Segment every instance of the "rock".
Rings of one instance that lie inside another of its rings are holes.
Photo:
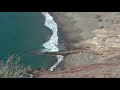
[[[73,50],[63,50],[55,52],[51,52],[45,51],[47,52],[39,51],[32,51],[32,53],[42,55],[42,54],[49,55],[53,55],[54,56],[59,55],[63,55],[63,56],[71,54],[76,54],[81,52],[81,50],[80,49],[77,49]]]

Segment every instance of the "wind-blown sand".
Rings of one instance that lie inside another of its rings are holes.
[[[73,54],[65,56],[63,61],[59,64],[57,70],[54,72],[52,72],[46,71],[42,73],[38,72],[36,77],[82,77],[120,77],[120,63],[119,65],[120,57],[119,59],[120,53],[120,12],[52,12],[50,13],[54,18],[54,19],[58,25],[59,32],[61,33],[60,35],[63,40],[64,38],[65,43],[64,44],[65,47],[70,50],[73,49],[81,49],[81,54]]]

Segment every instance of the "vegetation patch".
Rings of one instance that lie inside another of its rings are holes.
[[[19,56],[15,55],[13,55],[9,57],[8,56],[7,60],[0,60],[0,78],[32,78],[32,75],[27,72],[31,70],[30,67],[28,67],[26,68],[21,65],[20,62],[21,61]]]

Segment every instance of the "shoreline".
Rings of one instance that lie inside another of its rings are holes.
[[[67,43],[67,39],[68,40],[65,32],[64,31],[63,25],[59,22],[58,18],[55,14],[54,12],[49,12],[49,13],[53,18],[53,19],[57,25],[58,29],[58,38],[59,36],[58,41],[58,45],[63,44],[62,47],[63,49],[58,48],[61,50],[65,50],[67,47],[66,48],[64,44]],[[64,69],[64,63],[65,65],[64,60],[65,56],[61,62],[59,62],[59,64],[57,66],[55,71]],[[62,43],[60,42],[62,39],[63,42]]]
[[[44,25],[50,29],[50,31],[51,29],[53,33],[49,40],[43,44],[43,47],[45,47],[45,50],[44,48],[42,52],[47,52],[45,51],[52,52],[56,51],[56,52],[60,50],[58,46],[59,46],[59,39],[60,41],[58,34],[58,26],[56,22],[55,23],[53,16],[52,18],[51,14],[48,13],[50,12],[42,12],[42,13],[45,18],[45,24]],[[57,63],[56,61],[49,69],[50,71],[54,71],[60,62],[63,60],[64,56],[60,55],[56,55],[57,59]]]
[[[99,55],[97,55],[97,52],[90,49],[92,48],[93,50],[94,48],[94,46],[90,47],[90,44],[89,43],[87,44],[83,42],[86,41],[90,39],[92,40],[92,38],[96,36],[91,33],[96,29],[101,28],[102,24],[105,28],[108,26],[108,23],[105,21],[107,16],[107,18],[112,18],[110,17],[116,13],[110,13],[112,12],[107,13],[101,12],[73,12],[50,12],[50,13],[53,17],[58,26],[58,30],[61,34],[61,36],[65,43],[64,42],[64,47],[69,50],[74,49],[76,49],[89,47],[91,48],[89,49],[82,53],[82,55],[78,54],[70,55],[65,56],[61,63],[58,66],[58,70],[61,69],[69,67],[85,65],[94,64],[96,63],[97,58],[102,59],[103,59],[103,56]],[[102,53],[98,51],[98,54]],[[89,52],[94,52],[92,53],[87,53]],[[94,42],[89,41],[92,43]],[[101,20],[103,21],[100,21]]]
[[[64,40],[66,45],[67,43],[67,47],[66,48],[70,50],[73,49],[81,49],[79,50],[86,49],[80,54],[71,54],[64,57],[64,60],[58,65],[56,70],[54,72],[50,72],[45,70],[41,71],[42,70],[33,72],[37,74],[34,75],[39,78],[56,78],[54,77],[61,78],[68,78],[72,77],[73,78],[77,77],[80,78],[96,78],[103,77],[101,78],[112,77],[120,77],[120,63],[119,65],[120,59],[120,27],[120,13],[118,12],[71,12],[52,12],[52,17],[53,15],[54,19],[58,26],[59,32],[63,33],[61,35],[62,39],[64,33]],[[82,47],[82,49],[78,48],[81,47]],[[70,43],[70,47],[69,45]]]
[[[79,30],[79,28],[73,26],[72,24],[75,24],[75,22],[73,19],[73,23],[71,19],[68,18],[70,17],[65,17],[65,12],[62,12],[61,15],[57,12],[50,12],[50,13],[54,19],[54,20],[57,24],[58,26],[58,30],[60,34],[60,36],[58,36],[64,40],[64,47],[69,50],[74,49],[72,50],[76,49],[78,49],[74,47],[74,44],[79,42],[81,40],[82,42],[83,38],[82,40],[81,36],[77,38],[77,37],[75,37],[75,35],[79,36],[78,35],[78,34],[84,31],[80,30],[80,32],[78,32]],[[73,56],[76,56],[80,57],[79,56],[81,55],[77,54],[73,54],[75,55],[69,55],[64,57],[64,58],[59,64],[56,69],[56,70],[60,70],[66,68],[70,66],[70,67],[75,65],[74,64],[72,65],[70,64],[69,66],[69,59],[72,59],[74,57],[77,61],[75,61],[75,63],[79,62],[77,57],[76,57]],[[82,63],[82,64],[86,64],[87,63],[83,60]],[[73,32],[73,35],[68,35],[72,33]],[[71,37],[74,37],[76,38],[74,39],[75,38],[71,39]],[[75,30],[76,33],[74,33],[74,31],[71,30]],[[82,60],[84,57],[84,54],[83,56]],[[89,54],[87,57],[89,58]],[[69,23],[67,23],[68,20]],[[75,28],[72,28],[73,27]]]
[[[67,38],[64,32],[63,27],[59,21],[54,13],[55,12],[48,12],[53,18],[53,19],[57,25],[58,29],[57,36],[58,34],[58,46],[59,50],[65,50],[66,48],[64,45],[65,41],[66,43],[66,38]]]

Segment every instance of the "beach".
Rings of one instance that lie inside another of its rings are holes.
[[[92,41],[88,41],[91,42],[86,44],[85,41],[89,40],[94,38],[96,36],[91,32],[95,30],[95,29],[104,28],[102,27],[107,28],[110,26],[112,26],[106,21],[108,20],[112,18],[120,16],[118,12],[55,12],[51,14],[54,14],[53,17],[55,16],[56,23],[58,23],[58,27],[59,27],[62,33],[65,33],[61,36],[64,36],[65,44],[64,44],[67,49],[76,49],[82,47],[80,48],[87,49],[88,47],[88,50],[83,51],[83,53],[82,54],[70,55],[66,56],[63,61],[66,64],[63,66],[67,67],[77,65],[75,66],[90,64],[94,64],[98,61],[96,61],[97,58],[101,59],[104,57],[96,54],[100,54],[100,53],[96,51],[94,52],[92,45],[90,48],[90,43],[94,42]],[[110,28],[114,28],[114,27],[112,27]],[[82,53],[82,50],[81,51]]]
[[[58,30],[59,36],[64,42],[64,47],[68,50],[72,50],[77,49],[81,50],[81,52],[77,54],[70,54],[65,56],[64,58],[57,67],[57,69],[53,72],[46,71],[42,73],[38,73],[37,71],[38,75],[35,77],[70,77],[119,77],[120,72],[117,72],[120,70],[119,65],[119,59],[120,41],[120,13],[118,12],[50,12],[58,26]]]

